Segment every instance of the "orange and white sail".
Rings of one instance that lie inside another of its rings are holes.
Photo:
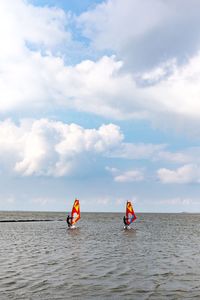
[[[136,220],[137,217],[136,217],[131,201],[127,201],[126,206],[126,221],[127,225],[129,225]]]
[[[71,216],[72,219],[71,224],[74,225],[80,218],[80,204],[78,199],[75,199],[72,209]]]

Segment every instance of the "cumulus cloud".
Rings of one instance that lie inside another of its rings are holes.
[[[163,62],[177,57],[180,63],[184,61],[186,56],[193,55],[199,47],[199,28],[200,22],[198,12],[200,5],[199,0],[193,0],[189,1],[185,0],[181,1],[177,0],[164,1],[160,0],[126,0],[126,3],[122,0],[109,0],[82,14],[79,19],[79,23],[82,28],[85,35],[89,38],[96,49],[108,49],[113,51],[126,63],[126,67],[139,71],[151,68]]]
[[[178,119],[195,120],[198,122],[199,114],[199,100],[200,64],[200,56],[195,57],[185,66],[178,69],[168,78],[152,86],[144,87],[138,86],[130,74],[119,72],[123,63],[116,61],[115,57],[104,57],[95,63],[91,61],[85,61],[73,67],[66,67],[61,59],[51,56],[44,57],[37,53],[31,53],[24,61],[16,64],[8,63],[0,75],[0,95],[2,100],[0,106],[0,112],[12,111],[17,108],[20,109],[27,109],[31,107],[38,110],[44,107],[47,109],[53,106],[71,108],[80,111],[90,112],[105,117],[115,119],[131,119],[136,118],[154,120],[160,120],[162,113],[162,118],[171,116],[172,121],[167,123],[166,126],[172,126]]]
[[[194,160],[194,153],[189,153],[189,151],[183,150],[185,151],[174,152],[170,152],[166,150],[164,151],[162,150],[158,152],[154,159],[157,160],[170,162],[175,163],[179,163],[183,164],[184,163],[188,163]]]
[[[26,54],[27,50],[34,50],[38,47],[44,46],[46,51],[49,50],[53,50],[57,45],[69,40],[71,38],[70,34],[65,27],[67,25],[68,17],[62,9],[43,7],[37,7],[27,3],[26,1],[20,0],[2,0],[0,4],[0,35],[2,42],[0,52],[0,57],[3,58],[7,57],[11,59],[20,56],[19,58],[25,54]]]
[[[129,117],[141,116],[144,113],[131,108],[130,114],[127,114],[127,106],[135,107],[135,103],[131,104],[129,92],[132,87],[133,83],[129,74],[120,75],[119,73],[122,65],[122,61],[118,61],[113,57],[104,57],[95,62],[88,60],[81,62],[74,66],[67,66],[62,54],[60,44],[69,46],[71,42],[71,36],[66,27],[68,20],[68,15],[61,10],[53,8],[41,7],[36,7],[21,0],[4,0],[0,2],[0,37],[2,41],[0,52],[0,113],[9,113],[18,110],[30,110],[41,111],[41,108],[50,109],[55,106],[76,109],[79,111],[91,112],[103,116],[115,118],[124,118],[125,114]],[[124,99],[126,105],[122,105],[122,99]]]
[[[161,119],[170,118],[171,122],[165,124],[169,127],[177,123],[180,128],[185,126],[183,122],[177,122],[184,118],[185,122],[190,121],[194,121],[198,122],[200,109],[199,104],[200,63],[200,56],[199,54],[189,60],[188,63],[180,67],[174,65],[173,73],[152,85],[143,86],[137,83],[130,73],[121,73],[122,62],[116,61],[116,57],[105,57],[101,59],[96,63],[89,61],[77,65],[75,69],[71,69],[69,76],[66,81],[66,86],[70,86],[70,78],[74,78],[79,87],[78,91],[74,89],[74,84],[69,87],[68,92],[73,100],[72,106],[83,111],[89,111],[100,115],[118,119],[134,119],[132,118],[148,119],[154,122],[160,121],[162,123]]]
[[[121,142],[112,152],[107,155],[110,157],[119,158],[127,160],[133,160],[140,161],[141,159],[147,161],[152,164],[149,170],[152,173],[152,168],[158,164],[162,164],[164,163],[169,164],[175,168],[173,169],[165,168],[161,168],[157,171],[157,175],[159,179],[162,183],[176,183],[185,184],[195,182],[200,182],[200,170],[199,147],[186,148],[182,150],[170,152],[167,148],[167,145],[161,144],[136,144]],[[106,167],[106,170],[111,173],[115,181],[122,182],[141,181],[145,179],[144,169],[137,169],[122,171],[117,168],[113,167]]]
[[[185,184],[195,182],[200,182],[200,170],[198,166],[199,165],[189,164],[187,165],[185,165],[175,170],[166,169],[166,168],[159,169],[157,173],[158,177],[162,183],[172,183]]]
[[[151,67],[144,70],[130,69],[125,68],[127,56],[119,55],[122,45],[127,45],[128,41],[135,41],[139,37],[147,36],[158,29],[166,33],[171,27],[167,27],[172,19],[172,25],[177,20],[179,28],[183,28],[179,25],[187,22],[188,1],[181,2],[181,12],[175,13],[175,8],[180,6],[179,1],[170,1],[166,2],[153,0],[149,2],[136,0],[132,1],[111,0],[99,5],[93,10],[82,15],[77,20],[84,28],[84,33],[98,45],[113,45],[113,52],[117,55],[100,57],[97,61],[84,60],[74,65],[67,65],[62,52],[64,45],[70,45],[72,37],[68,29],[69,16],[61,9],[42,7],[36,7],[21,0],[2,0],[0,4],[0,37],[3,42],[0,51],[0,113],[8,114],[15,111],[29,111],[41,112],[43,108],[47,111],[53,108],[60,109],[71,109],[81,112],[88,112],[108,118],[120,120],[132,119],[151,120],[154,124],[181,129],[187,127],[189,131],[198,131],[200,108],[199,104],[200,68],[200,55],[197,51],[180,65],[177,51],[175,57],[168,56],[160,62],[155,62]],[[200,6],[196,1],[192,0],[190,15],[194,17],[192,25],[196,30],[200,27],[195,25],[196,13],[195,5]],[[129,46],[129,50],[132,56],[137,58],[131,42]],[[194,36],[193,47],[200,36],[193,32]],[[147,47],[141,47],[149,50],[150,43]],[[107,18],[110,22],[104,22]],[[168,122],[162,122],[167,118]],[[117,36],[115,30],[119,31]],[[191,126],[195,121],[195,126]],[[124,152],[129,152],[128,148]]]
[[[164,126],[163,120],[170,120],[170,122],[164,122],[166,127],[174,126],[174,128],[182,129],[189,128],[188,131],[195,131],[195,127],[199,124],[199,88],[200,82],[199,27],[199,17],[197,12],[200,7],[200,3],[196,0],[189,1],[168,1],[166,2],[154,0],[147,1],[133,0],[127,0],[125,4],[123,0],[110,0],[100,4],[91,10],[82,14],[79,19],[80,26],[82,26],[84,34],[91,40],[92,45],[101,50],[110,49],[116,54],[117,59],[123,62],[121,70],[125,71],[129,79],[130,83],[128,88],[126,83],[121,86],[126,86],[124,95],[121,99],[121,103],[123,103],[122,118],[132,118],[136,115],[142,116],[152,121],[160,126]],[[106,96],[107,106],[112,104]],[[190,125],[195,122],[194,126]]]
[[[125,143],[124,136],[119,127],[113,124],[102,125],[97,129],[86,129],[76,124],[68,124],[58,121],[53,121],[46,119],[33,120],[29,119],[23,119],[17,124],[8,119],[0,123],[0,169],[26,176],[36,175],[53,176],[61,176],[70,175],[79,169],[84,171],[85,168],[79,168],[85,164],[93,163],[93,157],[103,157],[111,159],[138,160],[145,159],[154,163],[160,161],[172,162],[176,164],[184,162],[194,162],[198,153],[198,149],[194,148],[188,150],[187,156],[184,152],[172,153],[167,150],[167,145],[145,144],[139,144]],[[115,181],[122,182],[140,181],[144,179],[143,169],[136,169],[121,171],[116,168],[107,169],[112,175]]]
[[[33,120],[25,119],[15,123],[9,119],[0,123],[0,167],[1,173],[6,175],[8,172],[14,176],[25,177],[38,176],[59,177],[66,176],[74,178],[79,174],[87,175],[88,169],[96,174],[96,163],[101,165],[102,171],[108,163],[107,158],[113,159],[112,164],[116,163],[115,158],[123,159],[124,169],[117,167],[107,167],[106,169],[111,175],[114,181],[119,184],[128,183],[136,183],[144,181],[147,174],[151,176],[154,167],[164,162],[173,164],[173,168],[160,168],[157,173],[160,182],[167,184],[186,184],[194,182],[200,183],[199,154],[199,147],[195,147],[182,151],[172,153],[167,150],[167,145],[160,145],[146,144],[146,153],[145,150],[145,144],[133,144],[125,142],[123,134],[118,126],[113,124],[103,125],[98,128],[87,129],[75,124],[68,124],[58,121],[53,121],[46,119]],[[138,160],[139,164],[141,160],[147,159],[148,163],[145,168],[141,167],[130,167],[131,160]],[[184,166],[178,167],[176,166],[186,162]],[[124,149],[130,149],[126,153]]]
[[[89,62],[84,64],[86,68],[82,74],[87,75],[88,83],[92,88],[87,89],[88,85],[85,83],[87,97],[92,100],[85,106],[85,109],[100,114],[123,119],[139,117],[154,120],[160,120],[160,113],[164,119],[164,116],[171,116],[173,125],[179,119],[183,117],[190,121],[194,120],[198,121],[200,109],[199,102],[200,64],[200,55],[198,54],[189,60],[188,63],[180,67],[174,66],[173,74],[154,84],[145,87],[137,84],[130,74],[120,72],[122,65],[113,58],[105,58],[96,63],[90,63],[89,69]],[[83,109],[84,92],[80,97],[76,95],[76,102],[78,107]],[[102,108],[98,111],[94,108],[97,106]],[[91,77],[94,82],[89,81]],[[102,96],[102,90],[104,94]]]
[[[110,172],[112,175],[114,179],[114,181],[122,183],[129,182],[136,182],[143,181],[144,179],[144,175],[142,170],[136,170],[120,171],[119,169],[115,168],[106,167],[106,170]]]
[[[114,181],[119,182],[134,182],[141,181],[145,178],[144,177],[141,171],[135,170],[130,170],[132,171],[127,171],[121,174],[114,177]]]
[[[58,50],[59,45],[70,43],[71,39],[71,35],[66,29],[66,25],[69,17],[61,10],[54,8],[40,7],[36,7],[22,0],[2,0],[0,3],[0,37],[1,41],[0,54],[0,112],[9,112],[17,109],[27,109],[27,106],[37,108],[42,106],[49,100],[54,99],[53,95],[56,92],[50,88],[53,83],[54,78],[49,73],[57,72],[58,66],[63,63],[62,59],[57,58]]]
[[[44,119],[38,120],[24,120],[19,125],[15,125],[12,121],[8,120],[0,123],[0,162],[1,166],[8,170],[13,171],[26,176],[35,175],[58,176],[70,175],[79,162],[81,163],[80,156],[87,152],[89,157],[93,153],[97,155],[104,155],[120,144],[123,138],[123,137],[118,126],[111,124],[103,125],[97,129],[85,129],[82,127],[75,124],[65,124],[61,122],[51,121]]]

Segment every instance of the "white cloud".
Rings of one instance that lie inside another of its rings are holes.
[[[164,1],[160,0],[125,0],[109,0],[84,13],[79,18],[79,23],[82,28],[85,35],[89,38],[96,49],[108,49],[114,51],[118,57],[126,62],[126,67],[130,69],[145,70],[153,67],[164,61],[177,57],[180,63],[189,55],[193,55],[199,46],[199,26],[200,24],[198,12],[200,5],[199,0],[192,0],[189,2],[186,0],[181,1],[177,0]]]
[[[156,1],[144,1],[126,0],[126,4],[121,0],[110,0],[99,5],[91,11],[83,13],[79,18],[79,24],[83,26],[84,34],[89,37],[97,48],[104,49],[114,49],[119,51],[123,46],[126,47],[128,42],[129,41],[153,29],[161,21],[166,13],[166,6],[162,2]]]
[[[114,177],[114,181],[123,183],[124,182],[132,182],[143,181],[144,179],[143,173],[141,171],[137,170],[130,170],[132,171],[128,171],[124,172],[121,174]]]
[[[29,44],[32,48],[40,46],[45,46],[45,50],[51,50],[60,43],[70,40],[70,34],[66,30],[65,25],[66,27],[68,19],[64,11],[56,8],[41,7],[37,7],[27,3],[26,1],[20,0],[1,0],[0,5],[0,34],[1,40],[0,57],[14,59],[21,58],[26,54],[29,49]]]
[[[53,121],[46,119],[33,120],[29,119],[22,119],[18,125],[8,119],[0,123],[0,167],[3,173],[6,170],[10,172],[15,172],[21,175],[28,176],[34,175],[55,176],[63,176],[73,174],[78,170],[83,173],[88,168],[83,164],[92,164],[97,157],[100,156],[110,159],[115,158],[127,160],[138,160],[145,159],[152,163],[157,163],[161,161],[170,162],[177,164],[185,162],[193,163],[198,157],[198,148],[193,148],[183,152],[172,153],[166,150],[167,145],[145,144],[133,144],[124,142],[124,136],[119,127],[113,124],[102,125],[97,129],[86,129],[76,124],[68,124],[58,121]],[[114,180],[118,182],[139,181],[144,179],[143,169],[136,169],[121,171],[115,167],[106,169],[113,175]]]
[[[68,125],[61,122],[51,121],[45,119],[35,120],[36,121],[26,120],[22,121],[19,126],[8,120],[0,123],[0,163],[4,168],[26,176],[35,175],[39,175],[60,176],[69,175],[80,162],[79,159],[83,153],[88,153],[88,156],[93,153],[97,155],[103,155],[119,145],[123,138],[118,126],[111,124],[103,125],[98,129],[85,129],[82,127],[75,124]]]
[[[107,111],[112,117],[123,118],[133,118],[137,116],[143,117],[149,119],[159,126],[172,127],[176,130],[188,128],[189,133],[197,131],[197,127],[199,123],[199,117],[200,107],[199,103],[200,85],[200,56],[199,52],[200,34],[200,24],[199,17],[197,12],[200,7],[200,3],[195,0],[189,1],[170,1],[164,2],[160,0],[140,1],[142,0],[127,0],[124,4],[124,0],[110,0],[102,4],[100,4],[90,11],[83,13],[79,19],[79,23],[82,27],[84,33],[98,49],[110,49],[116,54],[117,60],[124,62],[119,70],[124,71],[123,76],[126,74],[126,81],[122,84],[121,79],[122,73],[118,72],[119,80],[119,91],[123,86],[125,88],[119,101],[120,114],[113,112],[114,104],[110,98],[106,94],[105,99],[106,106],[111,108]],[[130,71],[125,73],[124,67]],[[117,100],[119,97],[115,96]]]
[[[136,170],[120,171],[119,169],[115,168],[105,167],[107,168],[105,169],[111,173],[113,177],[115,182],[125,183],[126,182],[136,182],[143,181],[144,179],[144,175],[142,170]]]
[[[177,68],[172,75],[158,84],[153,86],[148,89],[149,95],[153,99],[160,105],[160,109],[164,111],[164,109],[168,112],[183,116],[194,118],[194,119],[199,117],[200,106],[199,103],[199,96],[200,88],[199,90],[200,74],[200,54],[199,54],[189,60],[187,64],[181,67]]]
[[[166,147],[166,145],[162,144],[151,144],[139,143],[135,144],[129,143],[122,143],[121,146],[111,153],[111,157],[117,157],[129,159],[156,159],[154,158],[158,157],[159,153],[165,152],[164,150]]]
[[[177,163],[188,163],[194,160],[194,154],[190,154],[186,152],[188,151],[170,152],[165,150],[165,151],[160,150],[155,156],[154,160],[157,160],[170,162]]]
[[[191,164],[187,164],[189,165],[185,165],[175,170],[172,170],[164,168],[158,170],[157,174],[161,182],[168,184],[168,183],[172,183],[185,184],[195,182],[200,182],[200,169],[197,165]]]
[[[122,119],[135,118],[139,117],[161,122],[161,113],[163,119],[171,116],[171,122],[165,122],[167,127],[174,126],[177,122],[177,126],[185,126],[178,121],[186,117],[186,121],[198,121],[200,114],[199,93],[200,95],[200,53],[189,60],[188,63],[180,67],[175,64],[172,74],[151,86],[140,86],[132,78],[130,73],[120,73],[122,65],[113,58],[104,58],[96,63],[87,62],[80,64],[85,66],[84,71],[78,73],[76,79],[76,83],[82,81],[86,90],[80,89],[74,100],[75,106],[80,109],[87,111],[114,118]],[[80,71],[79,67],[76,68]]]
[[[134,143],[121,143],[121,145],[117,148],[111,153],[110,152],[110,157],[115,158],[115,157],[133,160],[140,160],[138,159],[150,160],[153,162],[157,162],[159,161],[177,164],[190,163],[199,161],[199,147],[187,148],[179,151],[175,151],[171,152],[167,150],[168,145],[166,144],[156,144]]]
[[[30,109],[30,107],[38,110],[44,107],[47,109],[53,106],[71,108],[81,111],[89,112],[114,119],[146,118],[151,120],[158,121],[167,117],[171,116],[171,122],[165,122],[166,126],[172,126],[181,119],[185,118],[190,121],[194,120],[198,121],[200,109],[199,104],[200,62],[200,55],[194,58],[185,66],[178,69],[168,78],[152,86],[144,87],[137,86],[130,74],[120,73],[121,66],[121,62],[117,62],[114,57],[105,57],[96,62],[88,61],[83,62],[73,67],[66,67],[61,59],[50,56],[43,57],[38,53],[30,53],[28,57],[24,60],[16,63],[8,62],[0,75],[0,96],[2,100],[0,106],[0,112],[12,111],[15,109]]]
[[[152,160],[156,162],[156,161],[165,162],[176,164],[195,165],[199,165],[200,161],[199,154],[200,149],[198,146],[194,147],[183,148],[182,150],[176,151],[171,152],[167,150],[167,145],[165,145],[162,150],[161,147],[159,152],[159,148],[157,152],[155,151],[151,157]],[[156,146],[158,147],[159,145],[154,145],[156,150]]]
[[[57,52],[57,47],[61,44],[66,43],[70,43],[71,37],[69,33],[66,29],[66,24],[68,20],[68,16],[61,10],[53,8],[41,7],[35,7],[22,0],[2,0],[0,3],[0,37],[1,41],[0,54],[0,112],[8,112],[16,109],[39,108],[49,101],[55,100],[56,89],[52,88],[54,79],[58,74],[59,65],[63,64],[62,60],[54,56]]]
[[[186,127],[190,128],[187,122],[195,121],[199,124],[200,107],[199,103],[200,69],[200,54],[196,54],[180,67],[177,59],[167,59],[156,65],[151,69],[139,72],[133,68],[130,72],[123,70],[125,58],[120,60],[114,56],[104,56],[95,62],[91,60],[85,60],[73,66],[67,66],[58,50],[60,45],[70,45],[72,38],[66,27],[69,18],[63,10],[44,7],[35,7],[21,0],[2,0],[0,4],[0,37],[3,42],[0,51],[0,112],[7,114],[16,110],[29,111],[41,112],[45,106],[45,112],[54,107],[58,108],[74,109],[78,111],[93,113],[107,118],[118,119],[132,119],[137,118],[151,120],[156,124],[160,122],[161,126]],[[95,11],[86,13],[81,17],[81,21],[85,24],[87,31],[91,30],[90,36],[93,37],[93,30],[91,26],[95,21],[98,28],[93,29],[100,33],[95,37],[101,36],[100,41],[105,38],[105,27],[111,26],[107,33],[111,44],[119,43],[118,47],[123,44],[120,39],[128,40],[137,36],[149,33],[149,28],[155,28],[164,21],[162,16],[169,17],[168,12],[163,7],[167,5],[162,2],[153,0],[150,2],[126,1],[126,6],[122,0],[111,0],[97,7]],[[146,15],[148,11],[148,19],[138,17],[138,10]],[[119,27],[122,30],[116,40],[112,30],[117,31]],[[111,24],[101,26],[104,18],[109,19]],[[132,26],[133,14],[137,15],[134,21],[137,26]],[[170,1],[170,11],[174,6]],[[123,15],[125,22],[120,22]],[[193,130],[197,130],[198,126],[194,126]],[[171,122],[164,122],[165,118]],[[111,14],[115,18],[110,18]]]

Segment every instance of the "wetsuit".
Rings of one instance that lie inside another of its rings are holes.
[[[126,227],[128,225],[126,221],[127,221],[127,219],[125,215],[123,218],[123,221]]]
[[[66,221],[68,225],[68,227],[71,227],[72,226],[71,222],[72,218],[68,215]]]

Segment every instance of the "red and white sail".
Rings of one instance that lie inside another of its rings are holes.
[[[131,201],[127,201],[126,206],[126,221],[127,225],[129,225],[136,220],[137,217],[136,217]]]
[[[72,220],[71,223],[73,226],[80,218],[80,204],[78,199],[75,199],[74,204],[72,208],[71,216]]]

